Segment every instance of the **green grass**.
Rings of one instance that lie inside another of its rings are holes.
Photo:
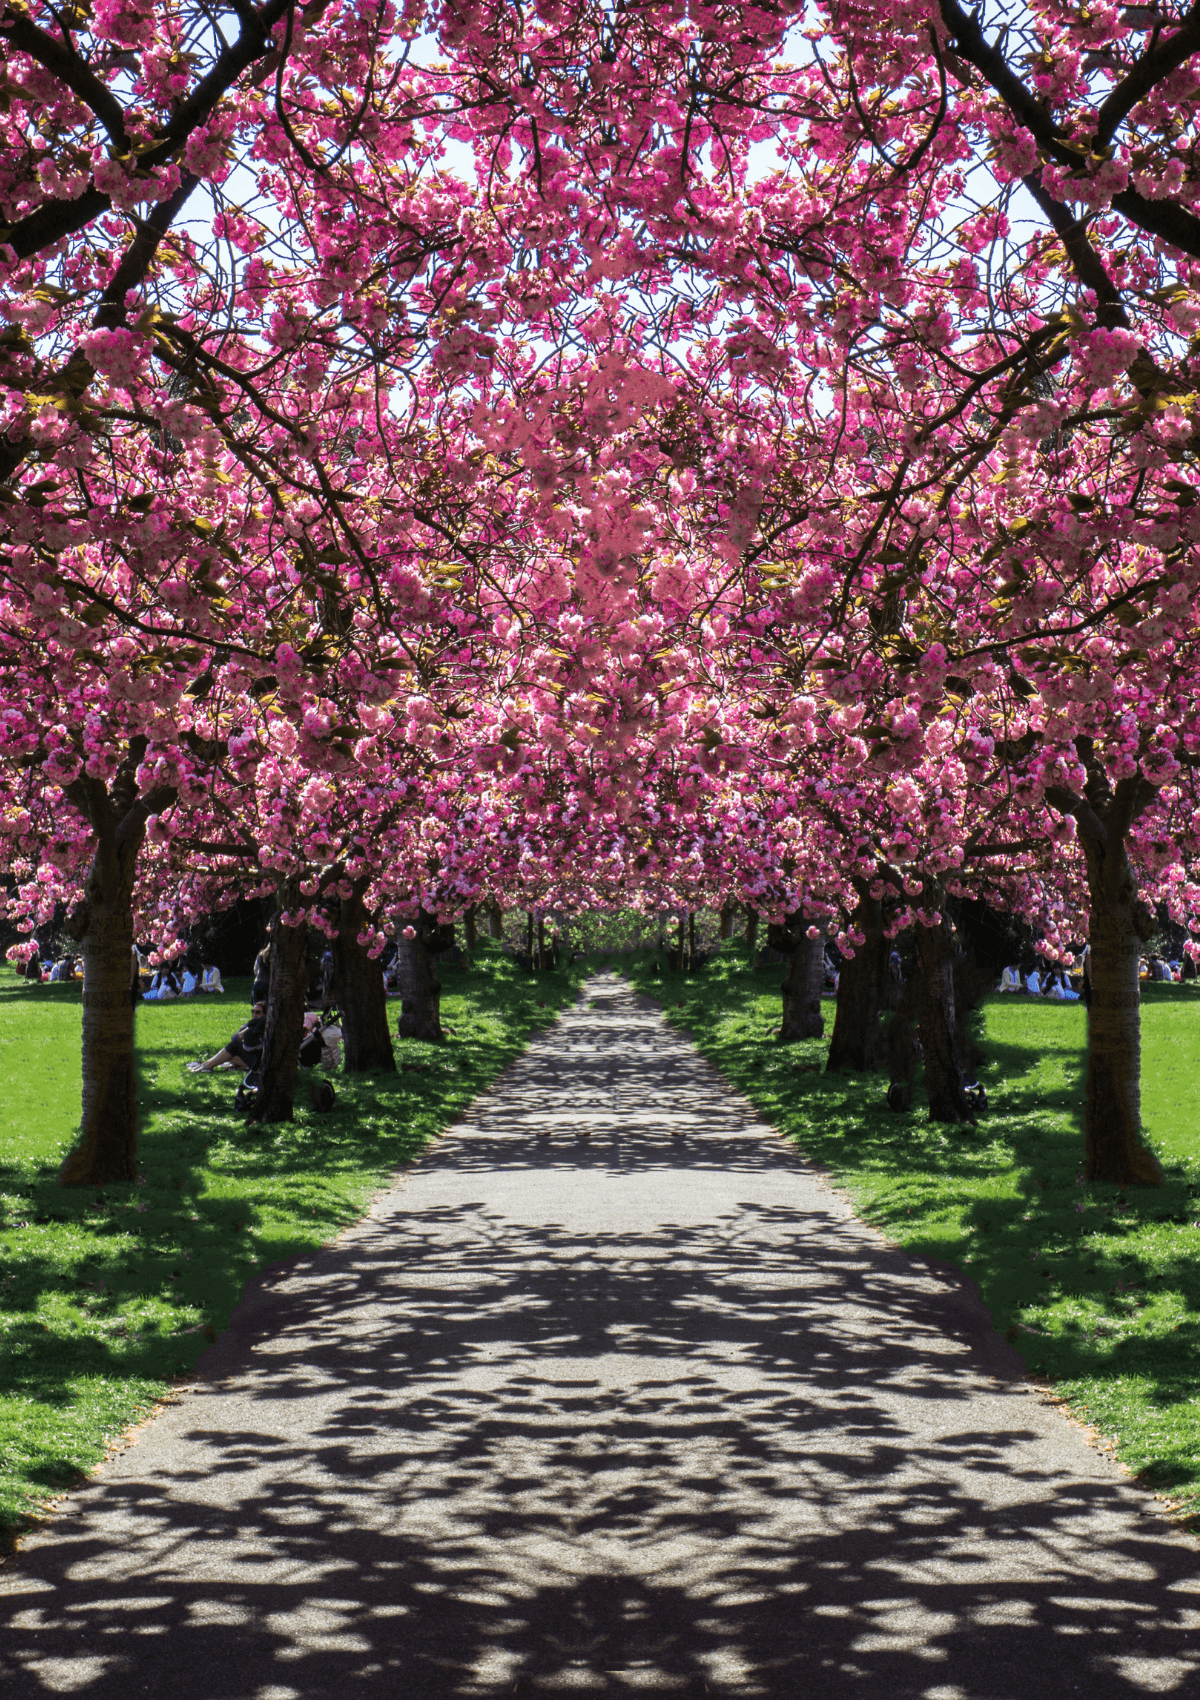
[[[1050,1381],[1075,1415],[1090,1425],[1130,1469],[1191,1519],[1200,1514],[1200,995],[1192,985],[1146,987],[1143,1005],[1143,1110],[1146,1133],[1168,1172],[1163,1188],[1129,1190],[1082,1183],[1082,1119],[1085,1013],[1082,1008],[995,997],[979,1012],[989,1110],[975,1128],[953,1129],[929,1123],[923,1102],[906,1116],[886,1110],[884,1077],[827,1076],[821,1072],[828,1039],[782,1046],[775,1037],[780,1015],[779,967],[755,972],[724,956],[691,981],[677,974],[650,980],[644,960],[629,971],[745,1095],[850,1195],[859,1214],[909,1251],[956,1266],[976,1281],[995,1324],[1022,1351],[1032,1376]],[[826,1001],[826,1034],[832,1028],[833,1002]]]
[[[113,1440],[169,1392],[226,1324],[248,1278],[266,1267],[318,1247],[361,1214],[366,1200],[397,1168],[415,1157],[576,991],[583,968],[529,977],[492,947],[482,947],[471,969],[442,968],[442,1014],[453,1034],[444,1046],[398,1042],[397,1062],[429,1064],[427,1072],[337,1080],[337,1105],[328,1115],[313,1114],[302,1083],[294,1124],[253,1132],[232,1111],[235,1074],[190,1075],[185,1062],[216,1050],[248,1016],[249,981],[233,982],[225,996],[140,1008],[136,1022],[141,1075],[140,1177],[137,1184],[64,1190],[54,1176],[79,1124],[79,988],[53,985],[27,989],[7,967],[0,972],[0,1537],[10,1539],[35,1509],[100,1460]]]

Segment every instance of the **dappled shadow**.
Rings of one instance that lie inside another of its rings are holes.
[[[775,1046],[766,1036],[779,976],[777,969],[753,974],[726,960],[691,983],[669,975],[655,989],[674,1013],[679,996],[702,1044],[753,1096],[760,1109],[797,1138],[807,1155],[855,1178],[872,1216],[930,1254],[967,1266],[992,1303],[998,1327],[1017,1326],[1026,1308],[1063,1301],[1050,1329],[1020,1326],[1018,1340],[1033,1370],[1079,1388],[1134,1376],[1159,1410],[1200,1396],[1200,1269],[1189,1229],[1197,1215],[1194,1177],[1187,1167],[1169,1162],[1163,1186],[1126,1193],[1115,1186],[1084,1186],[1082,1115],[1086,1012],[1082,1008],[995,995],[978,1012],[989,1108],[976,1125],[948,1128],[929,1123],[922,1102],[908,1115],[892,1115],[884,1106],[885,1077],[824,1075],[824,1041]],[[1155,1484],[1182,1486],[1200,1478],[1195,1451],[1164,1431],[1138,1464]],[[1191,984],[1142,987],[1146,1005],[1195,1006],[1200,989]],[[1165,1326],[1148,1328],[1136,1318],[1140,1305],[1169,1296],[1176,1307]],[[1186,1070],[1190,1056],[1180,1025],[1175,1071]]]
[[[487,952],[474,968],[443,968],[446,1002],[462,1029],[443,1046],[398,1042],[398,1060],[427,1063],[429,1072],[337,1078],[337,1103],[331,1114],[315,1115],[302,1080],[296,1121],[277,1128],[253,1129],[234,1111],[235,1075],[190,1075],[186,1060],[217,1048],[248,1014],[249,979],[229,980],[225,994],[145,1007],[138,1014],[141,1119],[138,1183],[63,1189],[56,1176],[61,1150],[0,1164],[0,1381],[16,1443],[0,1442],[10,1472],[35,1491],[57,1492],[78,1479],[78,1464],[122,1417],[192,1365],[207,1339],[223,1327],[247,1280],[265,1264],[332,1238],[358,1211],[345,1177],[385,1178],[411,1159],[519,1049],[527,1032],[550,1019],[544,1002],[568,996],[579,977],[565,970],[533,978]],[[58,1045],[68,1048],[77,1072],[79,989],[49,984],[28,989],[29,999],[75,1005],[70,1023],[38,1025],[29,1067],[40,1072]],[[11,975],[0,975],[9,1013],[25,995]]]
[[[1151,1504],[1015,1378],[1019,1368],[974,1296],[866,1231],[681,1041],[603,981],[594,1008],[581,1004],[517,1061],[452,1134],[342,1242],[256,1286],[200,1369],[200,1382],[8,1569],[0,1671],[10,1695],[331,1697],[358,1690],[424,1697],[524,1694],[909,1695],[941,1700],[1185,1692],[1200,1662],[1200,1563],[1193,1547],[1148,1514]]]

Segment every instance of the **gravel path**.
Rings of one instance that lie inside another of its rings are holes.
[[[602,976],[408,1176],[334,1246],[254,1286],[185,1395],[0,1572],[0,1689],[7,1700],[64,1692],[112,1700],[259,1700],[655,1694],[961,1700],[1197,1694],[1200,1683],[1200,1554],[1032,1389],[975,1297],[894,1250],[862,1225],[682,1040],[615,978]]]

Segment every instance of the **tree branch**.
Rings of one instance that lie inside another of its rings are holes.
[[[156,205],[147,219],[139,222],[137,231],[100,300],[93,322],[93,328],[112,328],[124,319],[126,293],[138,286],[146,277],[163,237],[200,179],[189,173],[171,197]],[[43,384],[46,391],[80,400],[95,378],[95,368],[78,349],[65,366]],[[26,434],[14,441],[4,441],[0,447],[0,483],[8,482],[34,447],[32,437]]]
[[[1045,156],[1076,170],[1085,163],[1087,152],[1067,137],[1043,105],[1012,70],[1003,54],[986,40],[975,12],[968,16],[957,0],[939,0],[941,17],[961,57],[974,66],[1032,136]],[[1200,218],[1176,202],[1153,202],[1130,188],[1112,197],[1112,206],[1136,226],[1163,239],[1195,257],[1200,258]],[[1177,37],[1170,37],[1162,50],[1158,49],[1138,64],[1147,64],[1160,51],[1168,55]],[[1134,84],[1131,105],[1141,98],[1140,84]],[[1182,35],[1190,29],[1195,12],[1190,15]],[[1109,97],[1109,101],[1125,86],[1124,82]],[[1185,59],[1194,49],[1190,48],[1181,55]],[[1129,77],[1137,77],[1137,66]]]
[[[1086,287],[1094,292],[1100,307],[1097,317],[1107,329],[1117,325],[1128,329],[1128,320],[1118,291],[1088,235],[1085,222],[1074,216],[1066,204],[1050,195],[1042,183],[1042,173],[1040,167],[1021,180],[1046,217],[1061,242],[1077,278]]]
[[[1097,114],[1096,142],[1097,150],[1108,145],[1128,113],[1161,81],[1200,49],[1200,3],[1194,5],[1175,33],[1160,41],[1138,59],[1132,69],[1107,95]]]
[[[94,321],[97,327],[108,326],[124,317],[126,294],[143,281],[166,233],[200,180],[197,176],[189,172],[183,175],[179,187],[167,199],[156,204],[147,218],[138,222],[138,228],[117,269],[100,298],[101,304]],[[115,322],[110,311],[114,307],[116,311]]]
[[[228,89],[255,60],[270,54],[270,32],[286,12],[290,0],[271,0],[260,12],[244,11],[238,39],[222,51],[206,76],[202,78],[151,147],[137,161],[142,170],[152,170],[170,161],[194,130],[209,118]],[[0,227],[0,242],[12,246],[20,258],[26,258],[81,229],[112,207],[111,199],[93,186],[76,200],[48,202],[9,228]]]
[[[118,100],[78,54],[70,42],[58,40],[22,14],[8,10],[0,21],[0,35],[6,36],[16,50],[34,59],[75,93],[91,110],[102,123],[112,143],[122,155],[131,151],[125,124],[125,113]]]
[[[1110,832],[1123,839],[1139,816],[1157,796],[1157,789],[1139,773],[1117,781],[1107,823]]]
[[[1108,849],[1109,836],[1105,825],[1087,800],[1078,796],[1066,787],[1050,786],[1045,791],[1046,801],[1064,815],[1072,816],[1076,821],[1080,837],[1102,854]]]

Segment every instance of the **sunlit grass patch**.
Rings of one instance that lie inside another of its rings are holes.
[[[921,1098],[910,1115],[894,1115],[885,1105],[886,1077],[827,1076],[822,1071],[829,1038],[782,1046],[778,1041],[780,967],[752,972],[733,955],[718,959],[693,980],[679,974],[649,979],[645,961],[633,965],[634,977],[743,1093],[851,1196],[858,1212],[909,1251],[953,1265],[975,1280],[997,1328],[1020,1349],[1033,1376],[1053,1382],[1075,1413],[1115,1441],[1117,1456],[1190,1515],[1200,1510],[1200,990],[1191,985],[1146,987],[1143,1005],[1143,1110],[1146,1133],[1168,1172],[1163,1188],[1129,1190],[1084,1184],[1082,1119],[1086,1012],[1079,1006],[1043,1004],[1020,997],[988,999],[979,1016],[989,1108],[975,1127],[949,1128],[929,1122]],[[826,1003],[826,1035],[832,1029],[833,1003]]]
[[[445,1045],[398,1042],[397,1062],[428,1064],[425,1071],[336,1080],[337,1105],[326,1115],[313,1112],[303,1077],[294,1123],[255,1131],[232,1111],[236,1074],[188,1074],[186,1061],[216,1051],[248,1015],[249,982],[234,982],[224,997],[142,1007],[136,1017],[141,1089],[140,1179],[135,1185],[63,1189],[55,1174],[78,1126],[80,994],[74,986],[26,988],[7,967],[0,973],[0,1303],[0,1531],[16,1529],[32,1506],[61,1490],[104,1454],[106,1444],[159,1399],[225,1326],[247,1280],[261,1269],[318,1247],[359,1216],[372,1191],[426,1146],[578,988],[579,969],[530,976],[493,948],[484,946],[471,969],[441,968],[443,1020],[453,1033]]]

